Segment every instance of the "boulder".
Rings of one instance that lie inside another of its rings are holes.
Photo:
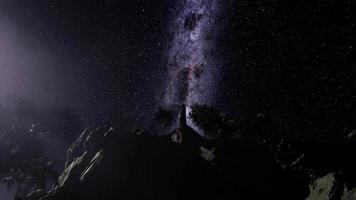
[[[310,186],[310,194],[306,200],[356,200],[356,188],[355,188],[348,190],[345,183],[342,178],[338,178],[339,176],[338,174],[334,173],[330,173],[313,181],[311,185]]]
[[[335,179],[335,174],[331,173],[330,173],[326,175],[313,181],[313,183],[309,186],[310,188],[310,194],[307,198],[306,200],[330,200],[336,197],[334,196],[338,194],[337,190],[340,190],[341,184],[337,182],[336,177]]]

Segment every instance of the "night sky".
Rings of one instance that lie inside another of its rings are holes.
[[[106,120],[131,119],[144,126],[159,106],[181,104],[208,103],[239,118],[263,113],[271,118],[282,127],[294,132],[309,134],[320,132],[327,134],[343,134],[354,123],[354,107],[351,93],[355,63],[351,61],[354,39],[353,5],[351,1],[246,1],[207,1],[203,3],[197,0],[185,1],[120,1],[108,0],[104,1],[2,0],[0,4],[0,97],[3,109],[12,98],[23,98],[41,107],[70,107],[79,115],[84,124],[95,124]],[[188,38],[192,43],[183,43]]]
[[[354,22],[355,6],[352,0],[339,1],[281,0],[209,0],[164,0],[160,1],[144,0],[116,1],[112,0],[0,0],[0,114],[12,109],[14,99],[21,99],[35,105],[38,110],[70,108],[81,120],[82,126],[95,125],[108,121],[124,127],[129,121],[147,128],[159,106],[173,109],[183,103],[190,105],[196,103],[213,105],[236,119],[253,118],[260,113],[269,118],[285,135],[318,138],[343,137],[355,128],[355,96],[351,93],[355,86],[355,64],[354,60],[355,26]],[[12,126],[0,122],[0,128]],[[8,198],[2,195],[0,188],[0,199]]]

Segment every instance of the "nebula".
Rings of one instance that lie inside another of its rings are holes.
[[[169,48],[167,65],[168,69],[168,81],[165,93],[164,104],[170,106],[178,106],[185,103],[188,107],[189,112],[189,106],[195,103],[208,104],[212,102],[214,98],[216,76],[218,75],[218,66],[214,59],[212,52],[215,47],[215,41],[217,17],[221,9],[218,0],[185,0],[182,5],[177,5],[180,11],[174,19],[171,26],[172,33],[172,37]]]

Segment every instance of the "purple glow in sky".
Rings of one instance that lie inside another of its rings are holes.
[[[215,27],[220,8],[219,2],[216,0],[203,1],[205,0],[186,0],[180,11],[172,23],[173,35],[168,54],[168,64],[169,78],[164,100],[165,105],[180,105],[185,103],[188,107],[189,112],[189,106],[195,103],[206,104],[212,103],[214,99],[215,87],[215,80],[218,73],[218,65],[214,60],[212,52],[215,47]]]
[[[55,79],[53,72],[53,58],[49,50],[36,39],[30,35],[26,33],[26,29],[17,23],[17,21],[4,17],[0,16],[0,104],[3,104],[5,100],[10,96],[15,96],[24,98],[44,104],[49,101],[47,94],[55,89],[53,82]]]

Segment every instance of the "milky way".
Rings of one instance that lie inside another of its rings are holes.
[[[215,84],[215,78],[218,73],[218,65],[213,58],[212,52],[215,47],[215,28],[217,21],[217,16],[220,10],[219,1],[211,0],[186,0],[182,5],[178,5],[180,11],[172,22],[172,38],[169,49],[168,56],[168,68],[169,76],[164,100],[166,105],[180,105],[184,103],[189,106],[195,103],[204,104],[209,104],[214,100]]]

